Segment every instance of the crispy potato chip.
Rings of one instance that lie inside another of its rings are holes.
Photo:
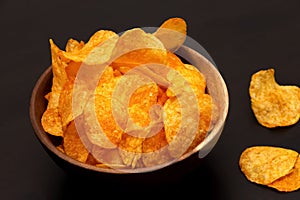
[[[78,42],[77,40],[70,38],[67,43],[65,48],[66,52],[74,52],[78,51],[84,47],[84,42],[82,41]]]
[[[121,167],[125,167],[125,166],[120,156],[118,149],[108,149],[102,148],[98,146],[94,145],[93,150],[92,148],[92,153],[93,157],[97,160],[97,162],[104,164],[107,166],[115,167],[117,166]]]
[[[58,107],[60,94],[65,83],[68,80],[67,75],[65,71],[65,67],[66,67],[68,63],[62,58],[59,55],[61,51],[54,43],[50,38],[51,55],[53,76],[51,91],[52,92],[47,95],[48,101],[47,110],[43,113],[41,121],[42,121],[42,125],[45,131],[53,135],[58,136],[62,136],[63,134],[62,126],[61,121],[58,110]]]
[[[205,93],[206,83],[206,81],[203,74],[195,67],[192,65],[188,64],[184,64],[182,65],[178,65],[174,66],[174,68],[184,79],[189,85],[192,89],[196,96],[198,97]],[[167,76],[168,80],[173,83],[176,83],[178,74],[177,76],[173,73],[169,73]],[[167,91],[167,96],[169,97],[173,97],[176,95],[172,92],[172,88],[169,88]]]
[[[212,118],[212,108],[213,104],[211,96],[207,94],[203,94],[198,100],[198,109],[196,106],[193,111],[198,111],[199,117],[198,128],[195,133],[189,134],[183,132],[189,132],[188,128],[184,127],[179,127],[184,125],[182,120],[187,120],[186,125],[189,126],[189,124],[194,123],[194,121],[185,119],[182,116],[182,107],[176,97],[170,98],[165,102],[164,107],[165,114],[164,119],[164,126],[166,134],[166,138],[169,144],[173,142],[178,135],[183,134],[183,135],[184,139],[180,140],[178,144],[174,143],[174,147],[170,145],[169,149],[171,155],[175,157],[177,156],[178,146],[189,146],[185,152],[189,152],[202,142],[206,136],[210,127],[211,122]],[[189,137],[194,134],[194,137]]]
[[[71,80],[67,82],[66,82],[64,86],[60,95],[59,103],[58,108],[59,114],[61,117],[62,125],[62,129],[65,130],[65,129],[70,122],[83,113],[83,110],[87,102],[90,97],[90,93],[88,91],[88,87],[84,84],[77,84],[77,87],[74,88],[74,82],[75,81]]]
[[[64,57],[75,62],[84,62],[88,64],[101,64],[108,61],[111,57],[111,54],[114,47],[118,39],[118,35],[112,31],[108,30],[99,30],[91,36],[89,40],[82,48],[77,51],[67,52],[62,51],[61,53],[63,57]]]
[[[106,82],[104,81],[106,76],[104,75],[100,78],[104,78],[99,83],[95,91],[95,97],[90,100],[85,108],[84,115],[86,120],[88,124],[87,134],[92,143],[104,148],[116,148],[121,139],[123,131],[115,121],[113,116],[112,97],[113,90],[119,79],[120,78],[112,78]],[[112,68],[107,68],[109,73],[113,74]]]
[[[79,135],[78,134],[75,123],[73,120],[68,126],[65,132],[64,131],[63,146],[66,154],[72,158],[77,160],[81,162],[86,162],[89,152],[83,143]]]
[[[142,144],[145,139],[146,138],[140,137],[136,137],[125,133],[122,135],[122,139],[119,144],[119,152],[122,159],[125,165],[130,167],[135,168],[138,162],[142,155]]]
[[[67,76],[69,80],[75,80],[75,79],[80,68],[82,64],[82,62],[77,62],[71,61],[66,67],[65,69]]]
[[[156,38],[156,37],[149,33],[145,33],[142,29],[138,28],[134,28],[127,31],[122,34],[117,42],[115,47],[113,51],[113,60],[112,65],[114,69],[118,69],[123,74],[134,67],[146,64],[153,63],[165,64],[167,57],[167,52],[160,40]]]
[[[173,158],[169,155],[167,146],[168,144],[166,138],[164,129],[161,129],[158,133],[150,137],[148,137],[143,141],[142,146],[142,152],[143,152],[142,156],[142,160],[145,166],[149,167],[166,163],[167,162],[172,160]]]
[[[300,115],[300,88],[296,86],[281,86],[276,83],[274,76],[274,69],[268,69],[266,70],[261,70],[252,75],[249,90],[251,101],[251,106],[255,116],[259,123],[264,126],[270,128],[281,126],[287,126],[295,124],[299,121]]]
[[[239,161],[239,165],[241,170],[249,181],[264,185],[270,184],[276,180],[292,172],[294,166],[298,157],[298,153],[296,151],[279,147],[265,146],[255,146],[247,148],[243,151],[240,157]]]
[[[153,113],[155,109],[151,110],[153,105],[155,105],[157,101],[158,90],[158,86],[154,83],[150,82],[139,87],[135,91],[134,81],[135,75],[127,75],[125,81],[127,85],[122,91],[124,95],[130,93],[130,87],[134,90],[132,94],[129,99],[128,105],[128,109],[130,120],[127,122],[125,131],[127,132],[122,136],[122,140],[120,142],[120,154],[123,161],[127,166],[136,167],[141,156],[142,150],[142,144],[145,139],[147,135],[157,131],[156,128],[160,128],[158,124],[157,124],[161,118],[159,118],[159,113]],[[118,101],[126,103],[126,99],[121,99]],[[120,95],[120,99],[124,96]]]
[[[157,38],[161,40],[165,47],[167,49],[174,52],[175,51],[185,42],[186,36],[187,26],[185,21],[181,18],[171,18],[163,22],[163,23],[154,34]]]
[[[288,174],[276,180],[270,184],[268,184],[268,186],[276,189],[279,191],[286,192],[290,192],[298,190],[300,187],[300,156],[298,156],[296,163],[291,173]]]
[[[60,115],[59,117],[59,113],[58,108],[50,108],[46,109],[42,116],[41,123],[43,127],[43,128],[46,132],[52,134],[50,135],[59,136],[63,136],[62,121]]]
[[[163,106],[167,100],[168,98],[167,94],[166,93],[166,89],[162,88],[163,87],[158,87],[158,93],[157,100],[157,104]]]
[[[204,140],[206,136],[212,125],[213,112],[213,108],[214,104],[211,96],[207,94],[202,94],[202,95],[198,100],[199,116],[199,126],[194,138],[190,146],[187,150],[187,152],[191,151]]]
[[[151,83],[140,87],[134,91],[129,101],[129,116],[133,121],[133,122],[139,126],[144,127],[148,126],[151,120],[149,116],[150,110],[153,105],[156,104],[157,100],[158,92],[158,88],[156,84],[155,83]]]

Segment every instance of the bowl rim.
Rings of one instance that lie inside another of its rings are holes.
[[[174,159],[173,161],[151,167],[147,167],[146,170],[144,168],[127,171],[128,170],[117,170],[113,168],[102,168],[78,161],[68,156],[64,153],[58,150],[55,146],[50,139],[48,134],[40,128],[39,124],[41,119],[37,119],[35,115],[36,111],[36,95],[40,85],[46,80],[47,76],[52,76],[52,66],[50,65],[40,76],[36,82],[31,93],[29,109],[30,120],[35,134],[38,139],[42,144],[44,146],[61,159],[73,165],[90,170],[102,173],[121,174],[145,173],[161,169],[173,164],[181,161],[195,153],[199,152],[203,148],[214,140],[219,138],[223,129],[224,125],[228,115],[229,105],[229,99],[228,90],[225,82],[220,72],[215,65],[210,60],[200,53],[188,47],[183,45],[180,49],[196,54],[207,64],[212,68],[214,72],[218,77],[221,82],[222,87],[222,91],[224,95],[224,111],[218,118],[217,122],[209,133],[202,142],[198,145],[191,151],[182,155],[182,156],[177,159]],[[207,155],[211,149],[206,153]]]

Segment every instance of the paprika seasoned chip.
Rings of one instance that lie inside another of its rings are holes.
[[[274,69],[269,69],[265,70],[261,70],[252,75],[249,90],[251,101],[251,106],[255,116],[259,123],[264,126],[270,128],[286,126],[292,125],[298,122],[300,117],[300,88],[296,86],[282,86],[277,84],[274,77]]]
[[[153,33],[155,36],[161,40],[165,47],[167,49],[173,52],[177,50],[184,42],[186,38],[186,29],[187,31],[186,23],[182,18],[178,18],[174,17],[176,18],[171,18],[167,20],[162,24],[161,25],[155,33]]]
[[[298,158],[292,172],[276,180],[270,184],[268,184],[268,186],[276,189],[279,191],[286,192],[290,192],[298,190],[300,187],[300,156],[298,156]]]
[[[287,175],[292,172],[298,157],[298,152],[293,150],[279,147],[267,146],[254,146],[248,148],[243,151],[240,157],[239,164],[241,170],[244,174],[248,180],[255,183],[264,185],[268,185],[272,183],[278,179]]]
[[[64,131],[63,146],[64,150],[66,154],[72,158],[77,160],[81,162],[85,162],[87,160],[89,153],[89,152],[86,147],[82,142],[80,137],[77,131],[75,122],[73,120],[68,126],[65,132]]]
[[[153,63],[165,64],[167,56],[167,51],[161,41],[151,34],[146,32],[139,28],[134,28],[123,33],[117,42],[112,55],[113,59],[112,66],[116,69],[123,73],[125,73],[134,67],[146,64]]]

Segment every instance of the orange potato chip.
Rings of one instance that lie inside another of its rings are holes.
[[[88,126],[87,134],[92,143],[104,148],[116,148],[116,146],[120,142],[123,131],[115,121],[113,114],[112,99],[114,88],[120,78],[114,78],[106,80],[110,82],[106,82],[102,75],[103,81],[98,82],[100,83],[95,90],[95,94],[94,98],[90,100],[85,108],[85,118],[87,122]],[[112,68],[107,68],[109,73],[113,74]],[[114,109],[118,109],[116,106]]]
[[[77,40],[70,38],[67,43],[65,48],[66,52],[74,52],[78,51],[84,47],[84,42],[82,41],[78,42]]]
[[[101,64],[108,61],[111,57],[111,54],[116,42],[118,39],[118,35],[112,31],[108,30],[99,30],[92,35],[87,43],[81,48],[76,51],[67,52],[63,51],[61,52],[62,56],[66,58],[75,62],[84,62],[88,64]]]
[[[166,138],[164,129],[161,129],[158,133],[150,137],[148,137],[143,141],[142,146],[142,152],[143,152],[142,156],[142,160],[145,166],[149,167],[166,163],[167,162],[172,160],[173,158],[169,155],[167,146],[168,144]]]
[[[276,189],[279,191],[286,192],[290,192],[298,190],[300,187],[300,156],[298,156],[296,163],[291,173],[288,174],[276,180],[270,184],[268,184],[268,186]]]
[[[84,84],[77,84],[77,88],[74,88],[74,82],[75,81],[71,80],[67,82],[66,82],[64,86],[60,95],[59,103],[58,108],[59,114],[61,118],[62,128],[64,130],[70,122],[83,113],[83,110],[86,104],[86,103],[90,97],[90,94],[86,85]]]
[[[125,166],[120,156],[118,149],[110,149],[102,148],[98,146],[94,145],[94,146],[92,150],[92,154],[94,158],[95,158],[97,162],[104,164],[107,166],[116,167],[116,166],[121,167],[125,167]]]
[[[153,63],[166,64],[167,52],[160,40],[156,38],[156,37],[149,33],[145,33],[142,29],[138,28],[134,28],[127,31],[122,34],[117,42],[115,47],[113,51],[113,59],[112,66],[117,69],[124,74],[129,70],[137,66],[145,64]]]
[[[298,157],[298,153],[296,151],[279,147],[265,146],[254,146],[248,148],[243,151],[240,157],[239,164],[241,170],[244,174],[246,178],[252,182],[259,184],[266,185],[270,184],[276,180],[292,172],[294,166]]]
[[[185,42],[187,26],[185,20],[181,19],[183,18],[171,18],[163,22],[163,23],[154,34],[157,38],[161,40],[165,47],[167,49],[171,51],[175,51]]]
[[[74,121],[72,121],[68,126],[65,132],[64,131],[63,146],[66,154],[72,158],[77,160],[81,162],[85,162],[86,161],[89,154],[89,152],[85,146],[82,142],[81,138],[78,134],[76,127],[76,125]]]
[[[69,80],[75,80],[75,79],[80,68],[82,64],[82,62],[77,62],[71,61],[66,67],[65,69],[67,76]]]
[[[130,167],[135,168],[138,162],[142,155],[142,144],[145,139],[146,138],[133,136],[126,133],[125,132],[122,136],[122,138],[119,144],[119,148],[118,149],[121,157],[125,165]]]
[[[182,65],[178,65],[174,66],[174,68],[179,75],[181,75],[183,79],[187,82],[197,97],[200,96],[205,93],[206,83],[205,77],[204,76],[197,68],[192,65],[188,64],[184,64]],[[175,83],[176,84],[178,80],[178,75],[173,73],[169,73],[167,76],[168,80],[174,84]],[[175,95],[172,91],[172,87],[170,87],[167,91],[167,96],[170,97],[174,97]]]
[[[251,101],[251,106],[255,116],[258,122],[265,127],[272,128],[280,126],[287,126],[292,125],[298,122],[300,117],[300,88],[296,86],[282,86],[277,84],[274,77],[274,69],[268,69],[266,70],[261,70],[252,75],[249,90]]]
[[[179,145],[187,149],[180,153],[188,152],[193,149],[204,140],[210,128],[212,117],[212,108],[213,104],[211,96],[207,94],[203,94],[202,96],[198,98],[198,108],[194,106],[191,110],[198,111],[199,118],[197,131],[196,129],[194,133],[187,133],[190,131],[188,127],[191,123],[195,123],[195,119],[191,119],[187,120],[182,116],[182,111],[181,109],[185,106],[180,105],[179,101],[176,97],[170,98],[165,102],[164,107],[165,114],[164,121],[164,126],[166,134],[166,138],[169,144],[174,142],[174,146],[170,145],[169,149],[172,156],[177,157]],[[184,139],[180,139],[176,144],[176,138],[179,134],[179,139],[181,134]],[[182,120],[186,120],[183,124]]]
[[[42,116],[41,123],[43,127],[44,130],[52,135],[57,136],[63,136],[62,122],[59,113],[58,108],[47,108],[43,114]]]
[[[58,136],[62,136],[63,134],[62,126],[60,117],[58,111],[58,107],[60,94],[65,83],[68,80],[67,75],[64,68],[68,65],[67,61],[65,60],[59,55],[61,50],[57,47],[51,39],[50,40],[51,53],[52,65],[53,77],[52,82],[51,93],[47,94],[48,102],[47,108],[45,112],[43,113],[41,121],[42,121],[42,125],[45,131],[53,135]]]

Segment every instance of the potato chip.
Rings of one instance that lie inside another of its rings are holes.
[[[123,102],[126,104],[127,100],[125,99],[132,89],[133,91],[129,98],[128,107],[128,111],[130,119],[127,122],[125,131],[126,131],[120,142],[120,154],[122,158],[124,163],[129,166],[135,167],[141,157],[142,149],[142,144],[148,134],[151,134],[159,129],[159,125],[156,123],[162,122],[161,118],[154,116],[158,113],[153,113],[151,109],[157,101],[158,87],[155,83],[151,82],[143,84],[135,90],[135,81],[138,76],[132,75],[126,75],[124,80],[121,80],[126,82],[126,87],[121,91],[127,96],[118,101]],[[122,98],[123,94],[118,97]]]
[[[149,116],[150,110],[153,105],[157,103],[158,88],[156,84],[154,83],[150,83],[148,84],[143,86],[134,91],[129,101],[129,116],[133,121],[133,122],[139,126],[144,127],[148,126],[151,120]]]
[[[205,93],[206,83],[206,81],[203,74],[195,67],[192,65],[188,64],[184,64],[182,65],[178,65],[174,66],[174,68],[179,75],[181,75],[183,79],[187,82],[197,97],[200,96]],[[175,83],[176,83],[178,76],[173,73],[169,73],[167,76],[167,79],[174,84]],[[169,97],[173,97],[176,95],[172,92],[172,88],[169,88],[167,91],[167,96]]]
[[[276,83],[274,76],[274,69],[268,69],[266,70],[261,70],[252,75],[249,90],[251,101],[251,106],[255,116],[259,123],[264,126],[270,128],[281,126],[287,126],[295,124],[299,121],[300,115],[300,88],[296,86],[281,86]]]
[[[133,136],[126,133],[125,132],[122,136],[122,138],[119,144],[119,152],[122,159],[125,165],[130,167],[135,168],[138,162],[142,155],[142,144],[145,139],[146,138]]]
[[[83,62],[83,61],[89,64],[97,64],[106,62],[110,59],[112,51],[115,45],[115,43],[118,39],[118,35],[112,31],[108,30],[99,30],[92,35],[89,40],[82,48],[77,51],[65,52],[63,51],[61,52],[62,56],[66,58],[75,62]]]
[[[142,150],[143,154],[142,155],[142,160],[145,166],[148,167],[163,164],[172,160],[173,158],[169,155],[167,146],[168,144],[166,138],[164,129],[161,129],[158,133],[150,137],[148,137],[143,141],[142,146]]]
[[[62,121],[60,115],[59,117],[59,113],[58,108],[50,108],[46,109],[42,116],[41,123],[43,127],[43,128],[46,132],[52,134],[50,135],[59,136],[63,136]]]
[[[85,162],[86,161],[89,154],[89,152],[85,146],[82,142],[80,136],[79,136],[77,131],[75,122],[73,120],[68,126],[65,132],[64,131],[63,146],[66,154],[72,158],[77,160],[81,162]]]
[[[70,61],[70,63],[66,66],[65,70],[68,78],[70,80],[75,80],[75,79],[80,68],[82,64],[82,62],[78,62]]]
[[[64,86],[60,95],[59,103],[58,108],[59,114],[61,118],[62,127],[63,131],[71,121],[75,118],[83,113],[83,110],[87,102],[90,97],[90,92],[88,92],[88,87],[84,84],[80,84],[78,83],[74,89],[74,82],[75,81],[71,80],[66,82]]]
[[[300,187],[300,156],[298,156],[296,163],[291,173],[288,174],[276,180],[270,184],[268,184],[268,186],[276,189],[279,191],[286,192],[290,192],[298,190]]]
[[[142,29],[138,28],[134,28],[127,31],[122,34],[117,42],[115,47],[113,51],[113,59],[112,66],[117,69],[124,74],[129,70],[137,66],[145,64],[153,63],[166,64],[167,52],[160,40],[156,38],[156,37],[149,33],[145,33]]]
[[[92,150],[92,154],[93,156],[97,161],[99,163],[105,164],[105,165],[114,167],[118,166],[121,167],[125,167],[125,166],[120,156],[118,149],[110,149],[102,148],[98,146],[95,145]]]
[[[68,80],[67,75],[65,71],[65,67],[67,66],[68,62],[59,56],[61,55],[59,55],[61,51],[54,43],[50,38],[51,55],[52,61],[53,80],[52,81],[51,93],[46,97],[49,99],[46,111],[43,113],[41,121],[43,127],[45,131],[53,135],[58,136],[62,136],[63,134],[62,126],[61,121],[58,110],[58,107],[60,94],[65,83]]]
[[[70,38],[67,43],[65,48],[66,52],[74,52],[78,51],[84,47],[84,42],[82,41],[78,42],[78,41],[72,38]]]
[[[243,151],[240,157],[239,164],[241,171],[245,174],[246,178],[252,182],[264,185],[270,184],[276,180],[292,172],[294,166],[298,157],[298,153],[296,151],[279,147],[267,146],[255,146],[247,148]]]
[[[113,116],[112,97],[115,86],[120,78],[113,78],[113,71],[111,67],[108,67],[103,74],[97,87],[95,91],[95,95],[93,99],[90,99],[84,111],[84,115],[87,122],[87,134],[92,143],[104,148],[116,148],[116,146],[120,142],[123,131],[115,121]]]
[[[193,105],[191,110],[198,111],[199,119],[198,125],[198,129],[193,133],[189,134],[184,132],[188,132],[187,128],[179,126],[184,126],[182,120],[186,120],[185,124],[188,126],[195,122],[192,119],[188,120],[182,117],[182,109],[184,109],[184,106],[180,105],[179,100],[175,97],[170,98],[165,102],[164,107],[165,114],[164,121],[164,126],[168,143],[173,143],[178,134],[183,134],[184,139],[180,140],[178,145],[170,146],[170,154],[174,156],[177,155],[177,150],[178,146],[185,146],[189,147],[184,152],[188,152],[193,149],[204,140],[208,132],[212,118],[212,108],[213,104],[211,96],[207,94],[203,94],[198,100],[198,108]],[[189,137],[193,135],[195,137]],[[179,132],[182,131],[183,133]]]
[[[165,47],[167,49],[174,52],[175,51],[185,42],[187,26],[185,21],[181,18],[175,17],[177,18],[171,18],[165,21],[158,29],[155,33],[152,33],[160,40],[161,40]]]

